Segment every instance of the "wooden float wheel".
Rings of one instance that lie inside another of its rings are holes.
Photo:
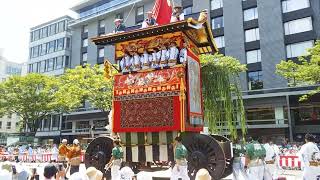
[[[85,164],[86,168],[92,167],[92,166],[101,171],[101,172],[105,172],[105,165],[110,161],[113,147],[113,141],[111,138],[107,137],[99,137],[89,143],[91,144],[89,144],[85,154]]]
[[[226,165],[225,156],[223,150],[217,141],[213,137],[203,134],[189,133],[185,135],[184,134],[182,142],[186,147],[188,151],[187,162],[188,160],[188,171],[190,179],[195,179],[196,173],[199,169],[204,168],[208,170],[210,174],[213,179],[221,179],[224,173]]]

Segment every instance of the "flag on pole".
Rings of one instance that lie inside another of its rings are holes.
[[[157,24],[161,25],[170,23],[171,16],[172,12],[171,0],[156,0],[155,4],[152,11],[155,19],[156,19]]]

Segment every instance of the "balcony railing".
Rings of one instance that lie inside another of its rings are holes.
[[[131,4],[137,3],[138,2],[142,0],[113,0],[113,1],[106,3],[97,7],[91,9],[87,11],[80,13],[80,18],[72,21],[71,20],[69,24],[72,25],[82,21],[105,13],[114,11],[123,5],[123,6],[127,6]]]

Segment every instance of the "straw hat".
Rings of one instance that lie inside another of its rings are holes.
[[[103,176],[103,173],[95,168],[96,167],[89,167],[86,171],[86,175],[88,176],[89,180],[101,180]]]
[[[207,170],[202,168],[203,169],[201,169],[196,173],[196,177],[195,180],[211,180],[211,177],[208,171]]]

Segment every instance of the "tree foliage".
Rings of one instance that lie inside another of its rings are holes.
[[[230,132],[232,138],[237,138],[237,125],[236,121],[239,120],[243,136],[246,132],[245,115],[239,79],[239,73],[246,71],[246,65],[241,65],[238,60],[232,57],[228,56],[224,56],[220,54],[216,54],[214,55],[203,55],[200,57],[201,61],[201,66],[202,80],[204,100],[204,109],[205,119],[208,123],[210,132],[217,133],[223,130],[218,128],[218,124],[221,127],[226,126]]]
[[[3,114],[18,114],[20,117],[24,125],[28,124],[28,128],[29,128],[31,132],[36,132],[39,126],[40,121],[45,118],[49,115],[54,112],[58,112],[60,108],[66,109],[70,108],[67,104],[57,101],[56,94],[58,87],[57,78],[39,74],[32,73],[22,77],[20,76],[14,76],[10,77],[6,82],[1,83],[0,90],[0,104]]]
[[[293,60],[289,60],[287,61],[283,60],[275,67],[277,68],[276,73],[281,76],[288,80],[288,85],[290,86],[313,85],[318,85],[320,82],[320,41],[316,41],[314,48],[308,49],[308,51],[307,55],[299,57],[297,62],[291,61]],[[300,100],[304,100],[313,95],[320,92],[320,88],[318,88],[314,90],[309,92],[308,94],[301,97]]]
[[[91,105],[103,111],[107,111],[111,109],[112,95],[112,81],[104,78],[104,70],[97,65],[93,66],[88,65],[84,67],[79,66],[74,69],[70,69],[66,70],[66,73],[60,76],[49,76],[42,74],[31,73],[24,76],[12,76],[6,81],[0,84],[0,115],[11,114],[17,114],[20,116],[21,120],[20,124],[25,128],[27,124],[31,132],[36,132],[39,126],[40,121],[55,113],[67,113],[77,108],[82,104],[83,100],[87,100]]]
[[[60,84],[61,83],[60,93],[73,97],[73,99],[77,99],[77,103],[81,102],[85,100],[90,103],[93,107],[97,108],[103,111],[108,111],[112,108],[113,83],[112,79],[106,79],[104,75],[104,70],[98,65],[93,66],[87,65],[83,67],[79,66],[74,69],[68,69],[65,74],[61,76]]]

